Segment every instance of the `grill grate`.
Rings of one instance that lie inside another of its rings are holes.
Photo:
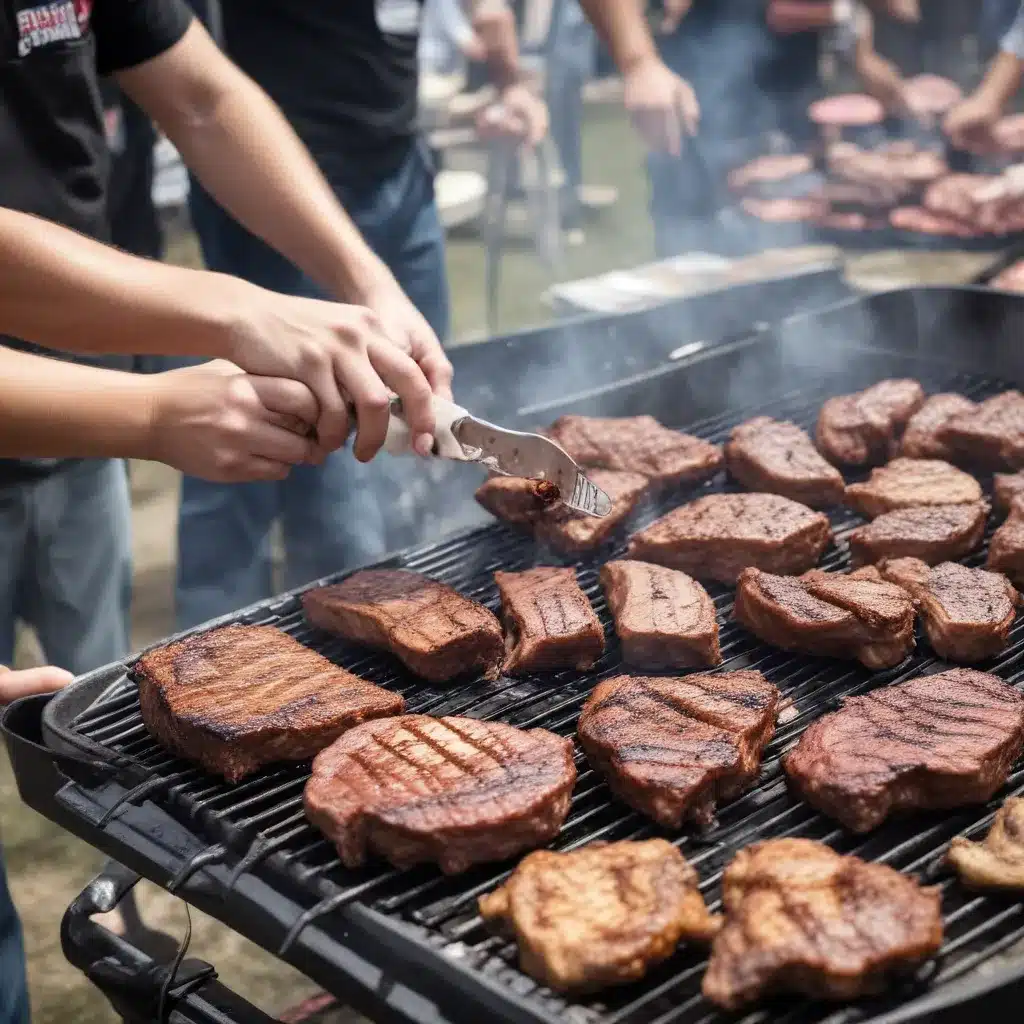
[[[303,819],[301,795],[309,767],[289,766],[268,770],[231,788],[165,753],[145,732],[134,685],[124,678],[72,723],[78,734],[132,758],[148,771],[147,794],[214,843],[224,843],[242,856],[237,874],[265,860],[319,902],[296,923],[281,952],[314,920],[329,926],[331,912],[356,900],[411,927],[425,945],[462,972],[485,975],[534,1008],[536,1020],[636,1024],[707,1024],[721,1017],[699,994],[705,959],[700,949],[684,948],[639,984],[603,993],[600,999],[568,1003],[517,971],[515,944],[487,933],[476,913],[475,899],[507,877],[509,865],[484,866],[450,879],[427,867],[401,872],[378,864],[356,871],[343,869],[331,845]],[[1024,938],[1024,904],[970,894],[941,873],[941,857],[953,834],[983,835],[998,805],[888,823],[865,838],[852,836],[787,793],[779,761],[812,719],[837,706],[840,698],[942,667],[922,644],[908,664],[875,674],[857,665],[787,654],[765,646],[731,623],[732,592],[710,586],[719,615],[724,669],[758,668],[783,691],[784,707],[757,786],[722,809],[712,831],[670,836],[700,873],[707,900],[718,906],[720,873],[736,850],[760,838],[798,835],[823,840],[836,849],[922,875],[942,886],[947,939],[939,957],[915,978],[878,1001],[839,1007],[789,1000],[746,1015],[745,1024],[765,1021],[842,1023],[869,1020],[928,988],[953,981]],[[297,598],[289,597],[243,621],[276,625],[358,674],[405,695],[409,712],[471,716],[573,734],[580,707],[598,680],[619,671],[619,652],[597,576],[601,563],[625,550],[622,538],[582,562],[555,556],[504,526],[493,526],[450,542],[418,548],[395,563],[440,579],[493,608],[498,604],[492,571],[549,563],[577,565],[581,584],[609,631],[607,654],[590,673],[563,672],[542,678],[472,682],[441,690],[413,679],[392,658],[367,654],[305,624]],[[578,781],[569,817],[554,847],[567,850],[598,839],[641,838],[659,833],[656,827],[614,799],[577,750]],[[719,416],[686,428],[720,443],[734,424],[760,412],[812,426],[822,401],[837,389],[822,380],[817,385],[764,402],[758,408]],[[956,390],[978,400],[1009,385],[972,375],[945,376],[918,374],[928,391]],[[1008,649],[985,669],[1024,687],[1024,620],[1015,624]],[[821,561],[826,569],[843,569],[847,561],[846,535],[861,520],[838,510],[831,516],[837,541]],[[691,495],[677,495],[644,506],[633,519],[633,530]],[[1020,764],[1000,797],[1024,791],[1024,764]],[[981,551],[966,563],[983,564]],[[703,490],[729,486],[718,481]]]

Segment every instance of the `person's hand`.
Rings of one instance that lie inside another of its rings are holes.
[[[14,671],[0,664],[0,706],[6,705],[22,697],[54,692],[64,687],[74,679],[73,675],[65,670],[51,666]]]
[[[476,31],[472,31],[457,43],[460,52],[465,60],[472,63],[481,63],[486,59],[487,53],[486,45],[479,35]]]
[[[943,128],[947,136],[958,146],[964,149],[980,151],[992,150],[996,147],[993,130],[1001,115],[1000,105],[979,91],[963,100],[951,109],[944,119]]]
[[[859,56],[856,61],[856,70],[866,93],[881,102],[887,113],[899,116],[910,116],[913,112],[909,103],[906,90],[907,83],[901,76],[895,65],[873,51]],[[926,122],[926,118],[916,115],[918,119]]]
[[[893,19],[905,23],[917,23],[921,21],[920,0],[881,0],[882,6]]]
[[[766,12],[766,22],[771,31],[781,35],[788,35],[809,32],[814,32],[829,28],[834,22],[833,12],[830,4],[809,2],[805,0],[769,0]]]
[[[660,31],[664,34],[671,34],[677,29],[692,7],[693,0],[663,0],[663,15],[660,27]]]
[[[537,145],[546,135],[548,128],[548,111],[544,102],[523,85],[513,85],[503,92],[499,101],[489,105],[479,112],[476,119],[477,135],[483,140],[506,139],[524,143],[531,147]]]
[[[700,113],[697,99],[689,83],[671,71],[660,58],[652,57],[637,62],[624,73],[624,103],[638,132],[652,151],[669,153],[677,157],[681,154],[683,133],[696,133]]]

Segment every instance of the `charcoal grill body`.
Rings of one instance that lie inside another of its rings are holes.
[[[642,982],[580,1001],[562,1000],[518,972],[511,944],[487,934],[475,915],[475,898],[501,881],[511,864],[486,866],[447,880],[429,868],[400,873],[378,863],[347,872],[301,814],[301,794],[308,766],[275,767],[230,788],[156,748],[140,723],[136,693],[118,664],[78,680],[57,697],[24,700],[7,709],[3,723],[22,797],[32,806],[131,869],[163,885],[290,962],[328,990],[379,1022],[455,1024],[492,1020],[506,1024],[707,1024],[727,1020],[698,996],[704,960],[700,950],[684,948]],[[758,667],[791,699],[796,712],[782,722],[765,755],[763,773],[753,790],[723,808],[711,833],[673,833],[714,902],[721,870],[739,847],[769,836],[804,835],[943,884],[947,942],[930,969],[880,998],[849,1007],[780,999],[743,1019],[791,1024],[973,1023],[982,1012],[1017,1021],[1024,998],[1024,955],[997,957],[1024,941],[1024,905],[1017,899],[971,895],[939,871],[946,844],[953,834],[982,835],[1003,796],[1024,790],[1024,765],[1017,765],[1005,790],[988,806],[889,822],[865,838],[851,836],[789,795],[778,762],[809,722],[834,707],[840,698],[943,667],[924,645],[903,665],[885,672],[768,649],[730,622],[731,591],[711,586],[720,621],[724,668]],[[520,414],[518,426],[537,426],[565,412],[628,416],[646,412],[720,443],[736,423],[760,412],[811,426],[823,399],[895,375],[916,375],[930,392],[955,389],[975,398],[1024,383],[1024,298],[974,289],[909,289],[848,301],[739,340],[706,346],[676,363]],[[412,678],[392,659],[352,648],[305,625],[294,592],[221,620],[277,624],[361,675],[403,692],[410,712],[472,715],[572,734],[580,707],[597,681],[620,667],[617,641],[593,671],[434,688]],[[577,565],[581,583],[606,625],[609,619],[596,574],[602,562],[623,552],[624,534],[584,559],[560,558],[505,526],[496,525],[400,553],[384,563],[428,573],[495,607],[498,601],[490,570],[559,562]],[[605,786],[578,755],[579,780],[569,818],[555,846],[656,834],[655,827],[610,797]],[[1017,622],[1007,651],[985,668],[1024,686],[1024,622]],[[632,517],[631,531],[694,494],[730,486],[719,480],[650,502]],[[847,560],[845,536],[858,520],[837,509],[831,515],[839,542],[823,556],[823,568],[841,568]]]

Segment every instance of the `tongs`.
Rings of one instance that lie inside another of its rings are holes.
[[[475,417],[462,407],[435,397],[433,401],[436,420],[433,454],[441,458],[480,464],[493,473],[505,476],[548,481],[557,486],[560,501],[574,511],[601,518],[609,514],[613,504],[608,495],[591,481],[569,455],[556,443],[543,435],[510,430]],[[391,417],[383,450],[394,456],[413,452],[410,430],[403,414],[401,399],[394,397],[391,403]]]

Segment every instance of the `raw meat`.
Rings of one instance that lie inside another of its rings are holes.
[[[952,505],[980,502],[983,496],[981,486],[973,477],[944,461],[898,457],[882,467],[873,470],[868,481],[849,485],[846,489],[845,503],[868,520],[898,509],[919,506]]]
[[[941,437],[942,429],[949,420],[955,416],[972,411],[976,408],[975,403],[957,393],[942,393],[927,398],[923,406],[912,416],[907,424],[898,453],[911,458],[952,460],[955,452]]]
[[[767,182],[771,183],[807,174],[813,170],[813,159],[807,154],[787,154],[785,155],[767,155],[759,157],[742,166],[729,172],[727,179],[728,185],[733,191],[742,192],[752,186]]]
[[[1002,573],[1019,586],[1024,586],[1024,497],[1012,500],[1007,519],[993,534],[989,547],[987,562],[987,569]]]
[[[854,530],[848,537],[852,564],[856,566],[879,562],[882,558],[917,557],[931,565],[963,557],[975,550],[982,542],[988,509],[984,502],[972,504],[915,507],[900,509],[879,516],[871,522]]]
[[[1024,472],[1010,474],[996,473],[993,480],[994,488],[994,506],[997,511],[1003,514],[1007,514],[1014,499],[1019,496],[1024,496]]]
[[[1015,890],[1024,889],[1024,797],[1009,797],[998,810],[989,832],[982,842],[974,842],[958,835],[952,839],[947,860],[956,870],[965,884],[973,888]]]
[[[811,121],[818,125],[830,127],[860,127],[878,124],[884,120],[885,113],[884,108],[878,100],[866,94],[851,93],[826,97],[811,104],[807,112]]]
[[[1024,469],[1024,396],[1018,391],[1008,391],[981,402],[974,411],[957,416],[948,421],[942,431],[942,437],[958,452],[967,458],[994,469]]]
[[[924,394],[919,382],[909,379],[883,380],[862,392],[830,398],[822,406],[817,424],[816,439],[818,447],[829,461],[841,465],[861,466],[878,464],[885,461],[892,445],[910,418],[924,403]]]

